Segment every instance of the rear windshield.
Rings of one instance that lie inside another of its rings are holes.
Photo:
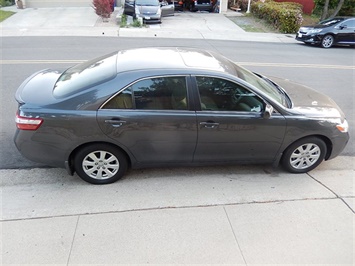
[[[58,98],[62,98],[71,95],[98,84],[111,79],[115,77],[117,73],[116,69],[116,65],[117,53],[113,53],[108,55],[91,60],[68,69],[60,76],[54,87],[53,93],[54,97]]]

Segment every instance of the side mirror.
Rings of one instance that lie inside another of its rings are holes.
[[[340,30],[346,29],[347,27],[347,25],[342,25],[338,28],[340,28]]]
[[[263,116],[264,119],[269,119],[272,115],[273,111],[273,107],[271,105],[267,104],[264,111]]]

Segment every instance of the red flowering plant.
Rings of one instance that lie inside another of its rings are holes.
[[[114,0],[93,0],[93,4],[94,8],[96,14],[104,19],[105,18],[109,18],[113,10],[114,6]]]

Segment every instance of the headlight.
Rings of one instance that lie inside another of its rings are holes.
[[[309,33],[309,34],[313,34],[318,33],[322,31],[322,29],[312,29],[314,30],[310,30]]]
[[[336,128],[341,132],[344,133],[348,132],[348,127],[349,129],[348,123],[346,119],[343,119],[345,120],[341,123],[336,124]]]
[[[140,14],[139,8],[137,6],[135,9],[135,14],[138,15]]]
[[[156,14],[159,15],[161,14],[161,9],[159,8]]]

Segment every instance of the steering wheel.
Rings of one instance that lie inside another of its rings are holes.
[[[237,88],[234,91],[233,95],[232,93],[232,101],[233,105],[237,105],[241,100],[243,97],[243,93],[241,89]]]

